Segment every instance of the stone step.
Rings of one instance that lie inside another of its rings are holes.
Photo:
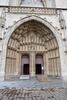
[[[19,79],[30,79],[30,76],[28,75],[21,75]]]

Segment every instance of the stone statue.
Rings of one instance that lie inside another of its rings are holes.
[[[60,9],[59,16],[59,21],[61,29],[66,29],[66,25],[64,17],[61,10]]]

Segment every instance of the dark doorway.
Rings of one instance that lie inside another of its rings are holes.
[[[42,71],[41,64],[36,64],[36,74],[42,74]]]
[[[21,76],[22,74],[25,75],[29,75],[29,55],[22,55],[22,61],[21,59],[22,63],[21,61],[22,66],[21,67]]]
[[[28,75],[29,73],[29,64],[24,64],[23,67],[23,73],[24,75]]]
[[[39,54],[36,55],[36,59],[35,70],[36,74],[39,74],[37,75],[42,74],[42,70],[43,62],[43,56]]]

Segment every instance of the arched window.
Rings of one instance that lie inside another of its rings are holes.
[[[43,5],[42,0],[20,0],[20,5],[25,6],[34,6],[34,7],[36,6],[39,7],[37,6],[42,7]]]

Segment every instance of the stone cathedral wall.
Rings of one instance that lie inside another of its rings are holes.
[[[39,9],[40,10],[37,9],[32,9],[32,11],[30,10],[28,10],[32,12],[30,13],[18,13],[20,11],[16,9],[17,11],[17,13],[9,12],[4,13],[6,12],[5,11],[1,6],[0,11],[0,76],[3,80],[4,79],[5,73],[5,68],[3,66],[6,64],[2,62],[6,62],[5,61],[9,64],[7,65],[10,65],[10,61],[7,61],[4,59],[5,55],[3,52],[6,52],[6,46],[3,46],[7,43],[4,41],[6,41],[8,34],[9,33],[10,33],[12,27],[19,21],[25,18],[30,16],[34,16],[39,17],[47,22],[53,26],[56,31],[57,31],[58,35],[60,41],[58,41],[60,45],[60,52],[59,54],[57,49],[53,50],[55,51],[49,50],[48,54],[49,52],[49,64],[50,62],[49,66],[50,65],[52,61],[54,63],[58,62],[58,61],[60,57],[61,63],[61,70],[62,78],[67,78],[67,66],[66,68],[67,64],[67,10],[62,10],[63,18],[61,18],[61,22],[60,24],[59,18],[59,11],[61,10],[57,10],[57,13],[53,11],[56,11],[54,10],[47,10],[46,8],[46,12],[48,13],[44,14],[42,8],[41,10]],[[49,0],[52,2],[48,2],[50,1],[48,0],[47,5],[46,7],[50,7],[63,8],[61,7],[66,8],[67,6],[67,1],[65,0],[61,0],[61,3],[59,0],[55,0],[55,2],[52,1],[54,0]],[[8,6],[12,5],[10,6],[16,6],[20,5],[20,1],[19,3],[18,0],[8,1],[10,0],[0,0],[0,5]],[[11,66],[15,65],[16,59],[16,54],[17,52],[12,51],[8,50],[8,52],[7,56],[10,55],[14,60],[12,62],[13,65]],[[59,62],[57,66],[60,66],[60,64]],[[50,68],[50,75],[52,71]],[[16,69],[15,69],[11,71],[16,71]],[[16,10],[14,9],[12,10],[10,11],[12,11]],[[62,24],[61,28],[60,25],[61,24]],[[38,12],[35,11],[38,10]],[[39,10],[40,12],[40,13],[39,15]],[[61,57],[58,56],[61,55]],[[37,13],[32,13],[35,12]],[[53,67],[53,64],[52,65]]]

